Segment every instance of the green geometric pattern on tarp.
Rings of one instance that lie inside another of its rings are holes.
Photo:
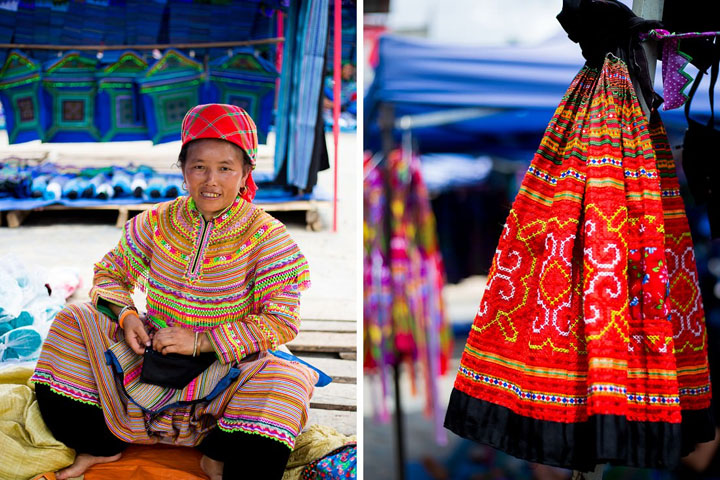
[[[194,73],[201,74],[203,70],[202,64],[183,54],[179,51],[172,49],[168,49],[156,63],[149,68],[145,75],[145,79],[156,78],[154,79],[168,78],[178,76],[183,77]]]
[[[55,140],[68,141],[100,141],[100,135],[94,123],[95,109],[95,98],[97,91],[97,85],[95,78],[97,59],[87,57],[78,52],[69,52],[59,59],[46,63],[44,76],[42,83],[45,91],[49,97],[50,111],[49,126],[46,130],[45,141],[51,142]]]
[[[129,51],[123,53],[116,62],[113,63],[102,69],[98,76],[101,78],[106,78],[112,76],[119,76],[117,77],[128,76],[134,78],[139,75],[144,74],[148,66],[147,62],[135,52]]]
[[[96,88],[80,89],[53,88],[45,85],[46,90],[52,98],[52,114],[50,126],[46,132],[46,141],[51,142],[61,132],[69,133],[74,132],[91,135],[95,141],[100,141],[100,135],[94,124],[95,98]]]
[[[159,143],[164,137],[174,134],[180,134],[183,119],[188,110],[199,103],[198,89],[196,83],[184,88],[177,87],[170,91],[161,92],[154,95],[154,102],[157,112],[157,132],[152,138],[154,144]]]
[[[43,139],[44,134],[40,117],[41,113],[39,90],[41,66],[19,51],[12,51],[8,56],[0,72],[0,91],[7,120],[8,140],[10,144],[15,143],[19,135],[23,133],[24,141],[35,139]]]
[[[227,89],[221,88],[220,102],[237,106],[242,108],[249,113],[252,118],[256,118],[258,115],[258,104],[256,96],[252,95],[244,95],[233,89]]]
[[[269,76],[273,76],[271,73],[266,71],[255,56],[249,53],[242,52],[232,56],[225,62],[219,66],[218,70],[234,70],[242,72],[251,72],[261,74],[268,74]]]
[[[89,74],[94,74],[96,69],[97,61],[93,58],[84,56],[78,52],[69,52],[53,63],[47,65],[45,69],[46,75],[60,75],[61,77],[65,76],[71,78],[76,75]]]
[[[257,122],[258,128],[258,139],[259,143],[266,143],[267,129],[265,125],[270,123],[272,115],[272,110],[265,112],[261,109],[261,100],[268,94],[271,98],[270,102],[274,101],[274,84],[269,87],[264,84],[257,84],[257,89],[249,90],[246,83],[227,81],[215,81],[219,92],[219,103],[224,103],[238,106],[246,110],[251,117]]]
[[[146,73],[137,80],[143,100],[144,111],[149,133],[153,143],[179,139],[182,120],[187,111],[199,103],[199,88],[204,76],[203,65],[178,51],[169,48],[157,62],[148,68]]]
[[[21,52],[14,50],[8,55],[0,73],[0,77],[4,83],[10,80],[18,80],[38,74],[41,70],[39,65]]]
[[[258,139],[260,143],[265,143],[268,130],[272,121],[276,82],[279,75],[273,64],[263,58],[256,55],[253,49],[245,47],[236,49],[229,55],[212,61],[209,66],[210,81],[217,90],[217,102],[232,104],[244,108],[255,121],[258,128]]]
[[[8,140],[10,144],[14,144],[20,133],[24,131],[30,131],[37,132],[38,139],[43,140],[44,134],[40,121],[39,90],[39,83],[33,84],[4,92],[10,97],[10,104],[13,105],[11,112],[5,112],[6,115],[13,114],[14,124],[12,130],[8,132]]]
[[[96,74],[98,86],[98,106],[99,110],[96,115],[97,128],[101,133],[103,141],[111,141],[124,134],[126,138],[139,139],[148,135],[148,129],[136,109],[142,108],[140,100],[137,96],[133,83],[147,72],[148,64],[140,55],[132,51],[128,51],[121,54],[117,61],[108,65]]]

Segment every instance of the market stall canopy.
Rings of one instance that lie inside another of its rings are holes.
[[[379,149],[378,107],[382,103],[392,104],[398,127],[403,116],[411,116],[409,123],[422,151],[451,151],[477,149],[484,136],[493,137],[511,136],[529,150],[534,150],[569,82],[585,63],[579,47],[564,35],[558,36],[539,46],[512,46],[487,48],[449,45],[388,35],[379,40],[379,59],[374,79],[365,97],[365,120],[366,144],[372,149]],[[686,124],[684,113],[680,109],[662,113],[668,129],[684,129]],[[711,109],[706,95],[699,95],[693,102],[692,114],[708,116]],[[662,79],[658,68],[655,83],[656,89],[662,96]]]

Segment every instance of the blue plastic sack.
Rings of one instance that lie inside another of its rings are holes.
[[[288,361],[297,362],[302,364],[312,369],[317,372],[319,376],[318,380],[315,385],[317,387],[324,387],[332,382],[332,378],[325,373],[319,369],[297,357],[293,355],[279,350],[273,351],[271,349],[270,353],[278,357]]]

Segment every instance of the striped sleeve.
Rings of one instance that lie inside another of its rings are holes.
[[[297,246],[287,233],[283,225],[274,220],[272,226],[265,233],[260,241],[256,255],[257,259],[253,291],[254,313],[238,321],[224,324],[210,331],[208,335],[219,359],[226,363],[240,360],[247,355],[260,351],[277,349],[281,345],[291,340],[297,335],[300,324],[299,310],[300,300],[300,292],[310,286],[307,261]]]
[[[152,230],[150,219],[152,210],[144,212],[128,221],[125,225],[121,238],[117,246],[94,265],[94,278],[90,296],[94,305],[99,306],[106,302],[122,306],[133,305],[131,294],[136,286],[145,287],[152,253]]]

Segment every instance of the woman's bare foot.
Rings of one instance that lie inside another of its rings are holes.
[[[204,473],[212,480],[222,480],[223,471],[224,463],[216,460],[214,460],[205,455],[202,456],[200,463],[201,467]]]
[[[56,475],[57,480],[62,480],[77,477],[84,474],[89,468],[96,464],[109,463],[119,460],[122,456],[122,452],[115,455],[106,457],[94,456],[87,454],[81,454],[77,455],[72,465],[57,472]]]

